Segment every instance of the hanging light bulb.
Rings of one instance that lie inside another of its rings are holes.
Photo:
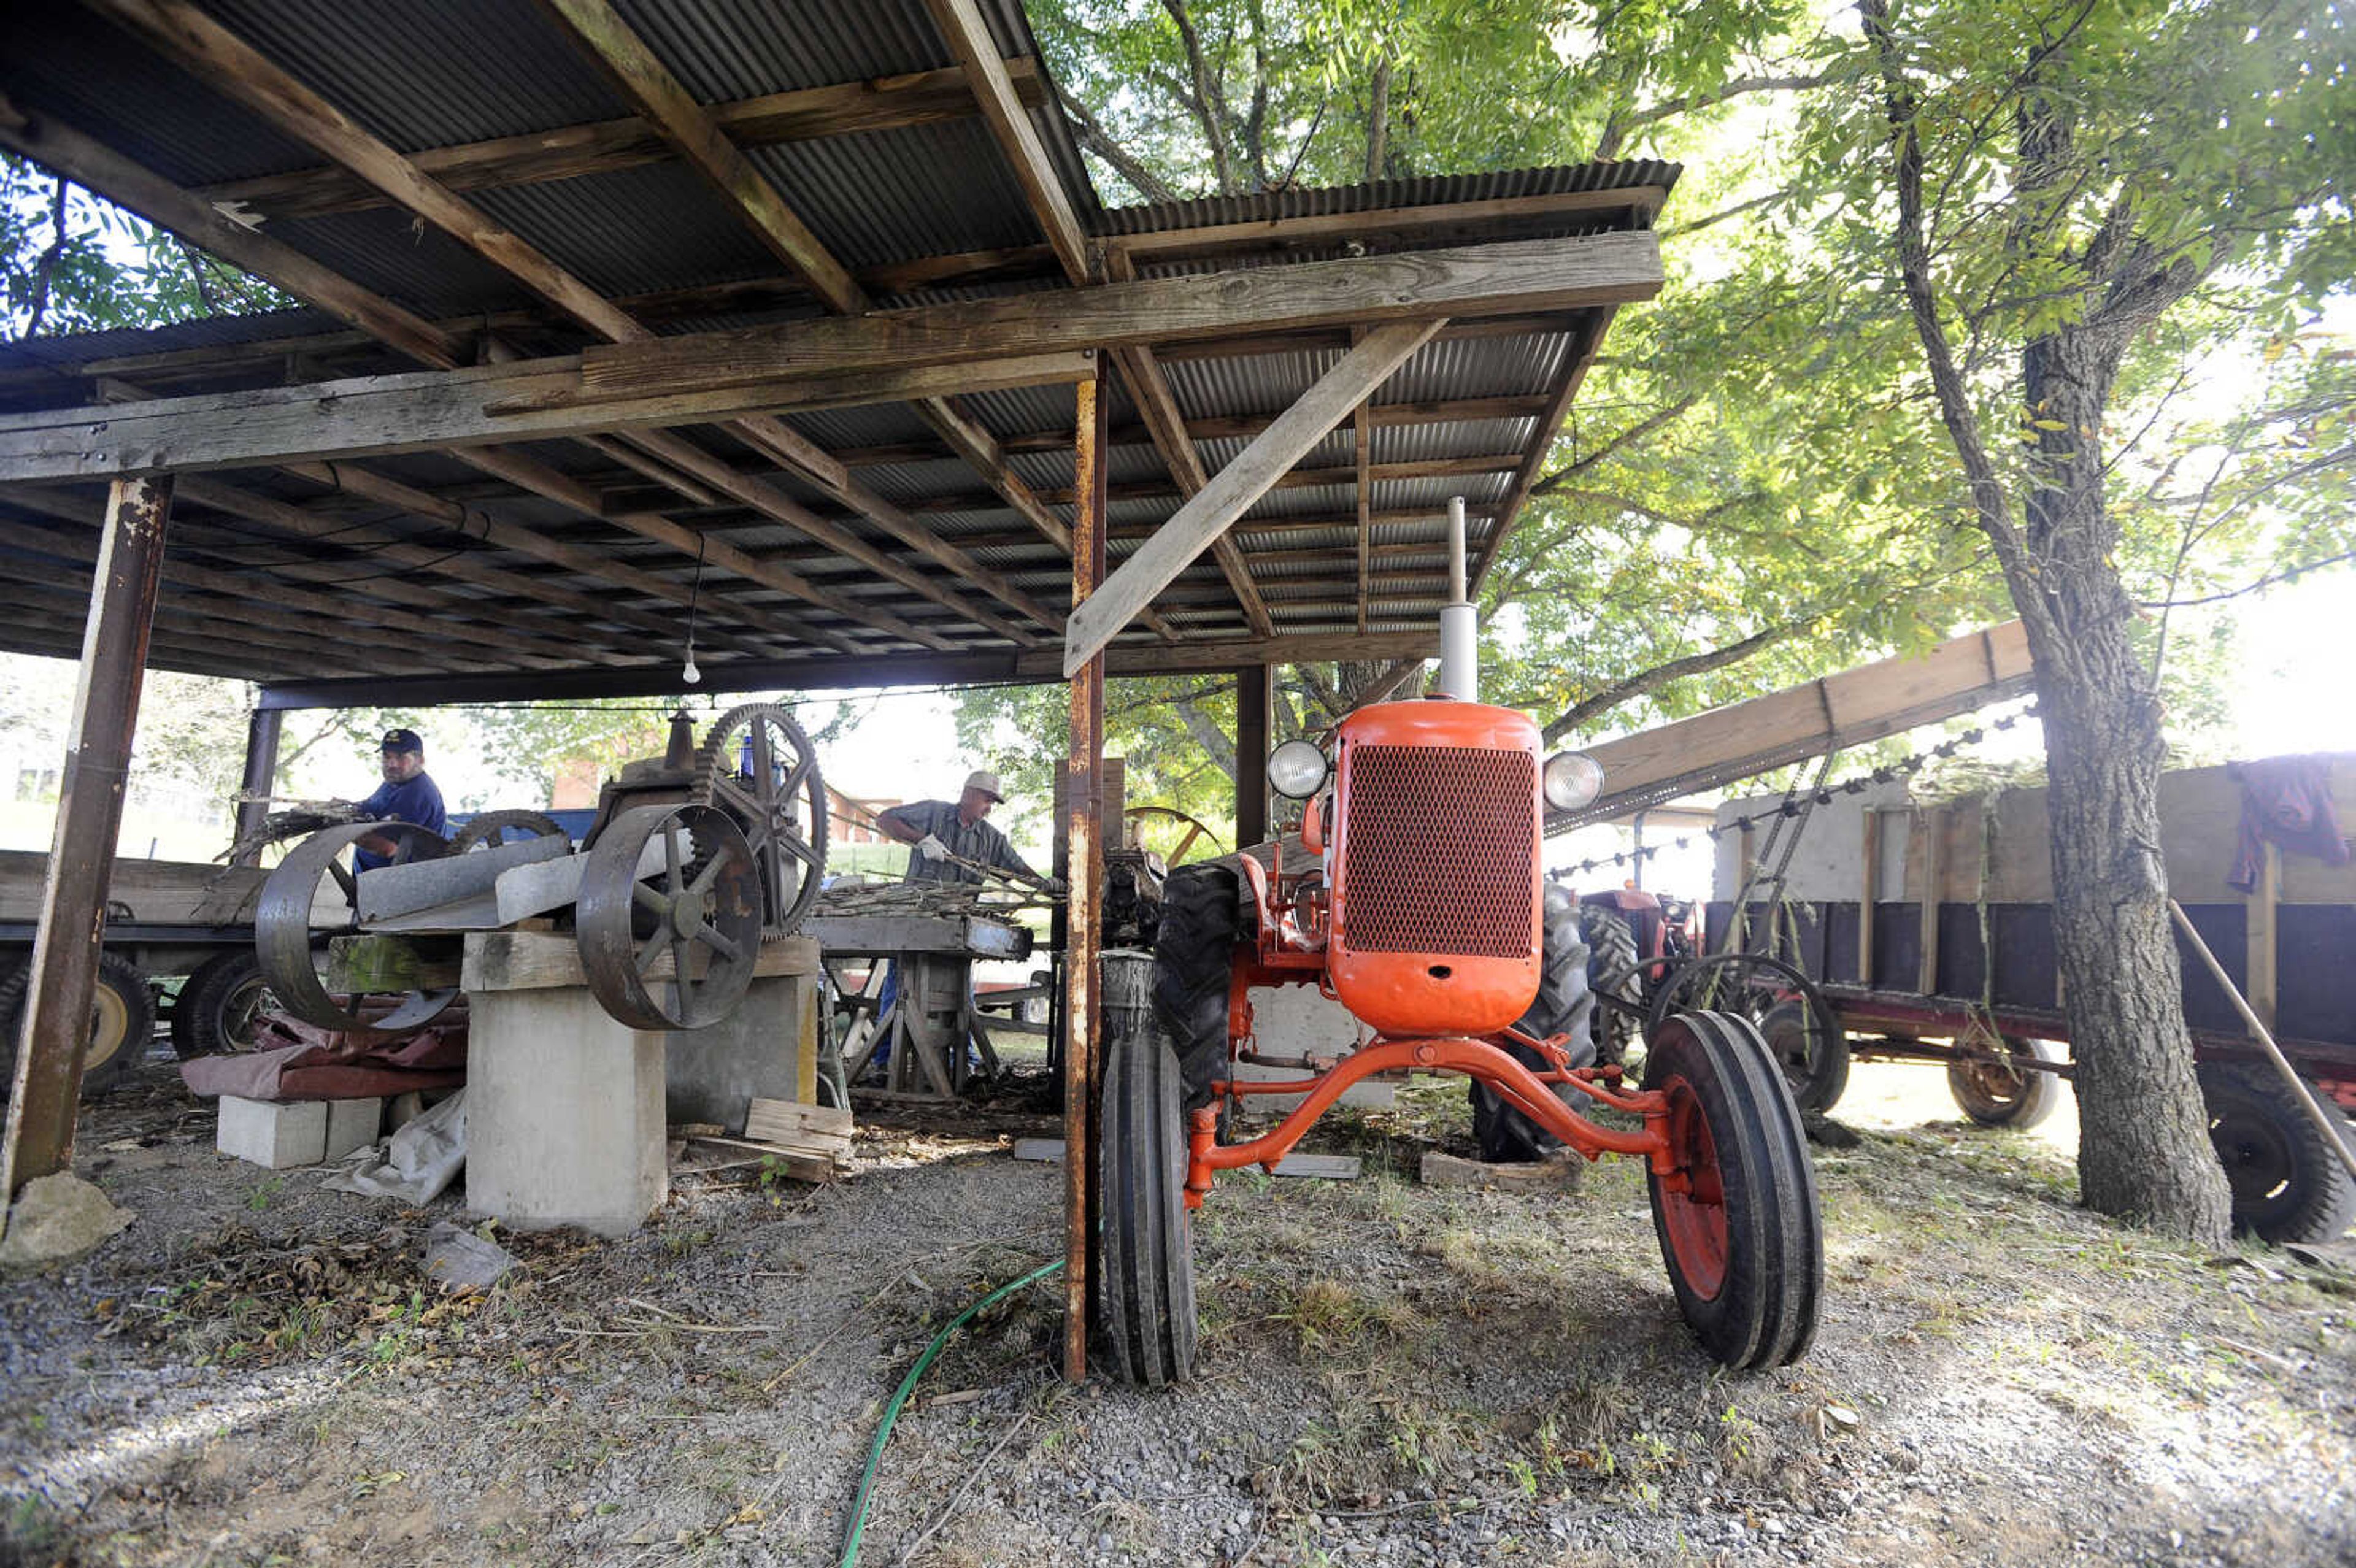
[[[686,658],[681,670],[681,679],[685,684],[692,686],[700,683],[701,674],[691,650]]]
[[[691,589],[687,626],[686,648],[680,678],[688,687],[700,684],[701,675],[694,657],[696,614],[700,594],[700,587],[706,540],[700,537],[696,571]]]

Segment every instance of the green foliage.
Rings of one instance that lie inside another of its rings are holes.
[[[252,279],[20,157],[0,152],[0,319],[9,338],[161,325],[198,317],[291,308],[299,303],[260,280]]]

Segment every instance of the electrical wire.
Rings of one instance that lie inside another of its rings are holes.
[[[1057,1259],[992,1291],[952,1319],[933,1339],[903,1379],[885,1409],[859,1483],[838,1568],[854,1568],[864,1531],[868,1509],[884,1447],[900,1413],[916,1383],[950,1339],[961,1328],[991,1305],[1016,1291],[1065,1267],[1065,1260]]]

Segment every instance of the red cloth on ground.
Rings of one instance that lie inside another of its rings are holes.
[[[182,1079],[193,1093],[209,1098],[223,1094],[264,1101],[367,1098],[464,1084],[468,1030],[464,1018],[397,1035],[376,1029],[342,1031],[321,1029],[280,1014],[268,1014],[260,1022],[261,1048],[252,1052],[198,1058],[182,1063]]]

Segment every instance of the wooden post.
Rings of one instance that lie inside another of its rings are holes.
[[[273,788],[284,713],[280,709],[257,708],[250,717],[249,736],[242,786],[245,795],[260,796],[269,795]],[[260,799],[240,803],[235,815],[234,835],[238,839],[261,827],[270,810],[268,802]],[[260,845],[238,859],[237,864],[251,866],[260,865]]]
[[[1925,996],[1936,996],[1939,978],[1938,944],[1939,907],[1944,869],[1944,808],[1919,809],[1915,819],[1923,837],[1923,881],[1920,904],[1920,947],[1917,992]]]
[[[1105,659],[1100,648],[1079,667],[1070,682],[1069,786],[1064,816],[1069,885],[1065,1004],[1065,1159],[1066,1240],[1065,1377],[1074,1384],[1086,1381],[1091,1277],[1096,1224],[1094,1108],[1098,988],[1096,976],[1102,865],[1101,767]],[[1090,379],[1076,382],[1076,475],[1073,541],[1073,606],[1077,610],[1101,584],[1105,574],[1107,407],[1098,380]]]
[[[172,481],[167,475],[113,481],[92,584],[71,728],[30,969],[26,1013],[0,1159],[0,1194],[12,1202],[27,1181],[70,1168],[82,1062],[102,941],[107,898],[165,548]]]
[[[2258,881],[2247,902],[2245,918],[2247,999],[2254,1013],[2269,1030],[2276,1029],[2278,988],[2278,912],[2282,879],[2281,850],[2275,843],[2262,841]]]
[[[1269,794],[1266,765],[1272,737],[1274,666],[1246,667],[1238,671],[1236,736],[1236,847],[1238,850],[1269,838]]]
[[[1858,984],[1869,988],[1874,983],[1874,913],[1879,892],[1881,838],[1881,814],[1879,808],[1869,805],[1860,813],[1863,834],[1858,950]]]

